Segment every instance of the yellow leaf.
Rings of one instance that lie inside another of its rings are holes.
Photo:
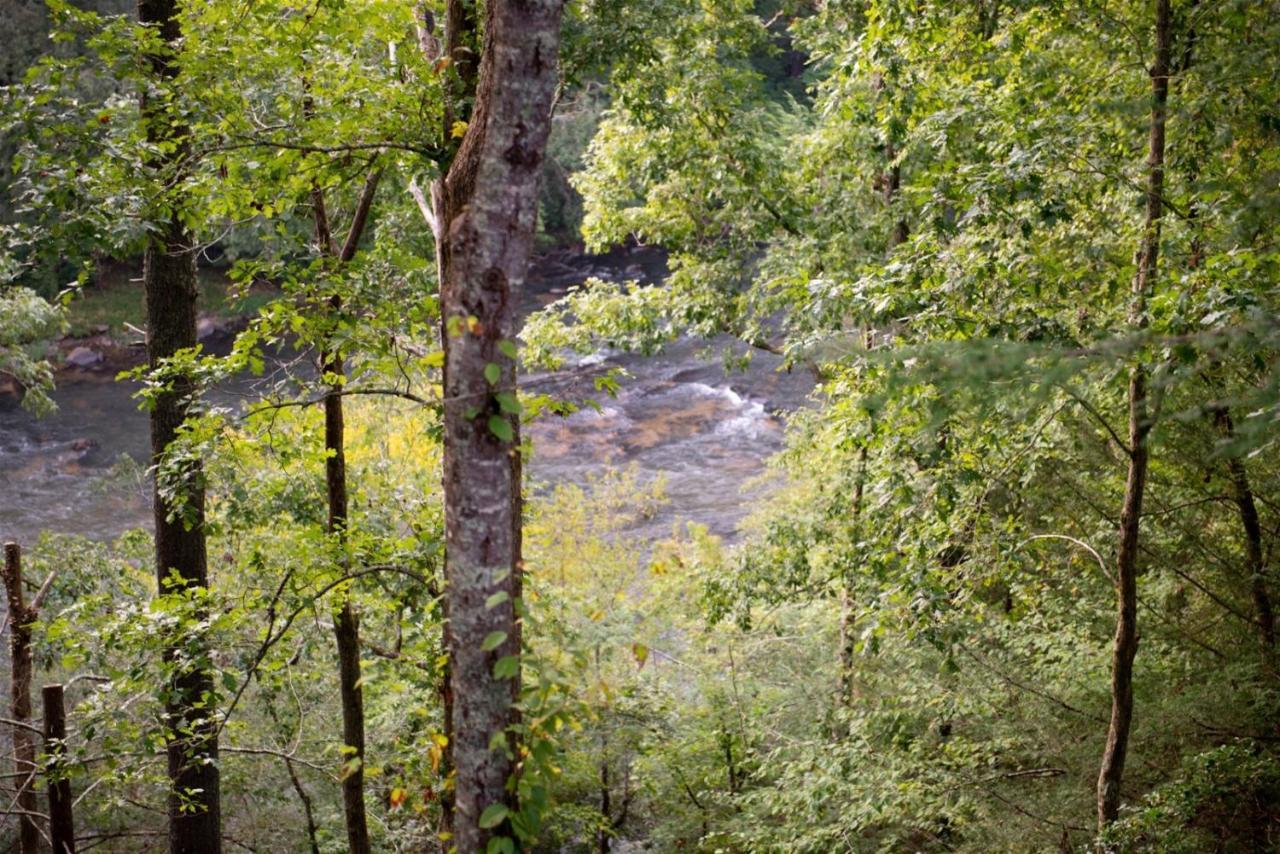
[[[391,790],[389,797],[390,809],[398,809],[404,804],[407,798],[407,791],[401,788],[397,787]]]
[[[464,121],[458,120],[453,123],[450,133],[452,138],[462,138],[465,134],[468,127],[468,123]]]

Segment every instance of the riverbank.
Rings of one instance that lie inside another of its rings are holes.
[[[526,427],[534,449],[528,470],[535,494],[563,483],[584,485],[613,469],[636,466],[642,483],[663,480],[667,502],[633,532],[651,540],[662,539],[686,519],[704,524],[714,533],[732,539],[739,521],[764,494],[759,488],[743,491],[782,443],[784,414],[804,405],[813,381],[805,372],[779,372],[780,358],[758,351],[746,369],[727,374],[720,350],[743,345],[728,340],[679,340],[652,357],[607,351],[576,359],[570,371],[525,376],[522,381],[563,399],[599,398],[593,379],[614,368],[624,371],[618,396],[567,417],[544,417]],[[133,396],[137,383],[114,381],[117,373],[146,359],[142,336],[123,323],[139,327],[121,310],[119,326],[61,342],[54,415],[39,419],[22,410],[16,397],[0,395],[0,535],[31,542],[45,529],[109,540],[128,528],[150,526],[150,514],[145,469],[148,452],[148,420]],[[662,252],[644,247],[621,247],[605,255],[588,255],[568,249],[538,255],[519,299],[524,315],[560,297],[587,278],[660,281],[666,273]],[[229,316],[205,315],[210,349],[229,347],[236,330],[249,322],[249,315]],[[83,368],[66,362],[77,346],[92,349],[102,358]],[[112,294],[122,308],[141,314],[141,290]]]

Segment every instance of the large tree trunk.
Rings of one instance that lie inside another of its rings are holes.
[[[207,655],[200,638],[176,638],[164,658],[175,669],[166,692],[167,753],[171,789],[169,799],[169,850],[174,854],[218,854],[222,851],[215,690]],[[153,369],[181,350],[196,346],[196,306],[198,294],[193,239],[175,213],[146,246],[143,273],[148,325],[148,360]],[[161,492],[158,477],[153,499],[155,526],[155,566],[159,593],[186,591],[207,587],[203,473],[197,460],[182,471],[183,505],[173,507]],[[154,399],[150,415],[152,463],[159,468],[187,415],[193,390],[191,381],[179,377]],[[173,144],[177,149],[152,165],[164,169],[186,149],[185,133],[163,103],[153,104],[144,93],[141,106],[149,141]],[[181,36],[175,0],[138,0],[139,22],[156,26],[167,47],[177,44]],[[149,57],[156,78],[172,79],[178,72],[165,51]]]
[[[556,73],[562,0],[493,0],[485,6],[485,31],[474,107],[463,142],[439,188],[436,212],[445,354],[444,389],[444,474],[448,636],[452,693],[452,758],[456,771],[453,836],[460,852],[483,851],[493,833],[510,835],[509,825],[486,830],[478,825],[482,811],[494,804],[516,805],[509,783],[514,767],[514,746],[491,748],[515,721],[519,678],[495,679],[492,668],[500,658],[520,654],[520,627],[516,610],[521,594],[521,466],[518,416],[503,410],[498,398],[516,392],[516,364],[507,351],[515,337],[514,294],[524,281],[537,215],[537,187],[549,128]]]
[[[1133,713],[1133,667],[1138,644],[1137,607],[1137,581],[1140,523],[1149,460],[1147,438],[1151,428],[1147,394],[1147,372],[1140,360],[1131,368],[1128,391],[1128,469],[1120,523],[1116,578],[1118,609],[1112,668],[1112,712],[1097,785],[1097,815],[1100,830],[1117,819],[1121,797],[1121,786]],[[1147,303],[1156,283],[1161,226],[1164,204],[1165,132],[1169,83],[1171,40],[1170,0],[1155,0],[1156,50],[1150,73],[1152,92],[1147,170],[1146,208],[1137,268],[1133,281],[1130,323],[1137,330],[1147,326]]]
[[[214,683],[203,654],[192,654],[192,645],[202,646],[203,640],[177,638],[165,659],[175,670],[167,693],[168,759],[172,789],[169,800],[170,849],[171,853],[211,854],[221,851],[219,788]],[[160,242],[154,242],[146,249],[144,273],[147,306],[149,362],[153,368],[175,353],[196,344],[196,275],[190,237],[175,220]],[[191,462],[183,473],[184,505],[177,509],[162,495],[158,483],[154,493],[155,551],[158,588],[162,594],[207,587],[203,476],[198,462]],[[192,387],[189,381],[176,379],[169,390],[156,396],[150,416],[152,463],[160,467],[187,414]]]

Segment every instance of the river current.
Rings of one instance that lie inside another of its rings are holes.
[[[616,398],[597,398],[600,409],[585,408],[567,417],[545,416],[526,428],[535,450],[528,471],[535,493],[561,483],[587,484],[611,468],[635,466],[642,482],[661,477],[667,501],[635,533],[660,539],[685,519],[706,525],[714,533],[733,540],[738,523],[764,491],[749,484],[781,444],[785,414],[802,406],[813,384],[805,372],[780,372],[778,356],[755,352],[747,370],[725,373],[722,357],[725,348],[742,347],[726,339],[711,341],[679,340],[651,358],[607,351],[569,360],[568,370],[556,375],[536,374],[523,378],[539,390],[571,398],[586,394],[596,376],[612,368],[624,369]],[[0,397],[0,538],[32,543],[42,529],[109,540],[130,527],[150,527],[149,489],[142,476],[148,449],[148,422],[133,396],[134,386],[112,380],[111,372],[65,371],[59,375],[56,414],[36,420],[11,397]],[[522,301],[526,312],[551,301],[588,276],[657,280],[663,273],[662,257],[656,252],[618,251],[607,256],[543,259],[533,267]]]

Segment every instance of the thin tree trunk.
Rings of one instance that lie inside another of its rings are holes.
[[[520,655],[520,626],[516,610],[521,594],[521,465],[518,418],[501,405],[516,393],[516,363],[509,353],[515,337],[514,294],[524,282],[537,214],[537,188],[549,128],[556,73],[562,0],[493,0],[485,5],[486,24],[474,106],[466,134],[441,186],[437,211],[445,350],[444,391],[444,476],[448,638],[453,699],[451,740],[455,770],[454,839],[460,852],[483,851],[492,835],[512,835],[509,823],[481,829],[478,819],[490,805],[518,806],[509,784],[514,768],[514,744],[498,745],[515,721],[519,678],[495,679],[492,668],[500,658]]]
[[[1097,816],[1100,831],[1117,819],[1121,797],[1121,786],[1133,714],[1133,667],[1138,644],[1137,607],[1137,578],[1140,524],[1149,457],[1147,439],[1151,427],[1148,404],[1146,367],[1139,361],[1129,370],[1128,467],[1120,523],[1116,579],[1118,610],[1112,665],[1112,712],[1097,785]],[[1130,324],[1137,330],[1147,326],[1147,303],[1156,283],[1161,225],[1164,205],[1165,132],[1169,83],[1171,40],[1170,0],[1155,0],[1156,51],[1150,74],[1152,93],[1147,170],[1146,208],[1137,269],[1133,282]]]
[[[339,663],[339,691],[343,722],[344,768],[341,783],[349,852],[353,854],[370,854],[371,847],[364,796],[366,748],[361,668],[361,649],[358,617],[349,595],[344,594],[334,617],[334,631]],[[349,568],[347,554],[348,496],[345,461],[343,389],[344,367],[342,354],[326,346],[321,355],[321,370],[324,375],[332,378],[324,400],[326,461],[327,531],[341,554],[339,570],[346,572]],[[322,256],[336,259],[340,265],[353,259],[382,173],[377,169],[369,174],[356,207],[348,234],[341,249],[335,251],[323,193],[318,187],[312,190],[312,199],[317,243]],[[342,308],[341,299],[335,295],[328,302],[336,318]]]
[[[168,758],[172,789],[169,800],[170,848],[172,853],[213,854],[221,851],[219,790],[214,684],[210,670],[198,663],[206,657],[190,654],[191,641],[175,640],[175,646],[166,652],[166,663],[175,668],[165,707],[169,729]],[[195,323],[196,286],[194,260],[188,236],[176,222],[170,224],[163,246],[153,244],[146,250],[144,278],[147,293],[150,364],[155,367],[174,353],[196,344]],[[208,587],[202,473],[199,462],[191,462],[183,473],[184,506],[171,506],[157,483],[154,495],[155,541],[157,583],[161,593],[176,593]],[[180,378],[156,398],[151,413],[152,464],[159,467],[185,419],[193,385]]]
[[[364,767],[366,755],[359,626],[359,619],[349,595],[344,594],[334,620],[334,631],[339,660],[340,693],[343,723],[344,765],[342,780],[343,799],[349,850],[353,854],[369,854],[371,849],[364,798]],[[346,546],[347,501],[344,442],[344,416],[341,393],[341,380],[336,380],[324,402],[325,415],[326,475],[328,498],[328,531],[344,554],[340,568],[344,573],[347,569]],[[324,372],[341,378],[343,371],[342,357],[330,352],[324,368]]]
[[[474,9],[457,0],[451,0],[446,5],[444,43],[437,36],[435,18],[425,2],[416,6],[419,48],[431,64],[447,54],[459,76],[458,81],[464,92],[455,92],[446,101],[443,113],[443,126],[451,128],[458,108],[473,101],[475,77],[471,53],[464,49],[464,41],[478,29],[474,16]],[[448,597],[441,599],[442,616],[441,639],[446,661],[440,672],[438,691],[442,709],[444,742],[439,770],[441,778],[448,782],[454,771],[453,701],[452,668],[448,653],[452,649]],[[444,244],[446,237],[442,226],[444,214],[444,181],[442,177],[431,182],[428,197],[414,180],[410,180],[410,190],[432,232],[438,283],[443,283],[445,276]],[[438,835],[443,841],[453,838],[454,788],[446,783],[440,791],[440,821]],[[440,343],[442,351],[447,351],[447,321],[442,311],[440,326]],[[441,173],[446,174],[451,161],[440,162]],[[442,850],[448,850],[447,841],[442,843]]]
[[[840,675],[839,692],[842,703],[850,703],[855,692],[854,673],[854,661],[856,645],[856,605],[852,579],[846,578],[840,593],[841,614],[840,625]],[[890,210],[897,199],[901,182],[901,168],[895,161],[897,154],[895,143],[890,139],[885,145],[886,169],[879,181],[883,201]],[[854,526],[859,524],[863,509],[868,450],[865,442],[859,451],[853,505],[851,513]],[[909,231],[905,218],[900,217],[894,223],[886,244],[886,254],[891,255],[894,249],[906,241]],[[875,342],[869,327],[864,334],[864,349],[870,350]],[[883,87],[883,78],[878,78],[875,84],[878,89]]]
[[[1274,610],[1267,582],[1260,520],[1246,468],[1242,460],[1236,455],[1230,455],[1226,461],[1228,476],[1244,535],[1246,562],[1255,619],[1258,625],[1263,667],[1269,672],[1274,671],[1276,639]],[[1235,436],[1233,422],[1227,409],[1219,408],[1214,412],[1215,422],[1224,439],[1231,440]]]
[[[841,616],[840,621],[840,662],[839,691],[840,703],[847,705],[854,701],[857,690],[854,676],[855,672],[856,628],[857,614],[853,579],[845,577],[840,593]],[[868,451],[865,444],[859,451],[853,505],[851,512],[852,523],[856,528],[860,523],[864,492]]]
[[[11,663],[11,717],[16,723],[12,728],[15,780],[18,793],[14,800],[19,811],[19,851],[23,854],[37,854],[40,850],[40,834],[36,824],[37,804],[34,785],[36,772],[36,749],[32,733],[27,727],[31,718],[31,688],[33,667],[31,647],[31,625],[38,615],[25,603],[20,547],[16,542],[5,543],[4,581],[9,615]]]
[[[601,734],[601,757],[599,763],[600,807],[603,824],[597,833],[597,849],[600,854],[610,854],[612,834],[612,811],[609,768],[607,755],[608,745],[607,735]]]
[[[312,800],[298,777],[292,760],[286,757],[285,764],[293,787],[303,807],[309,849],[312,854],[320,854],[320,848],[317,835],[317,828],[314,817]]]
[[[66,769],[63,765],[65,755],[66,723],[63,685],[52,684],[42,687],[42,698],[45,751],[49,759],[48,788],[50,838],[54,854],[76,854],[71,788]]]

